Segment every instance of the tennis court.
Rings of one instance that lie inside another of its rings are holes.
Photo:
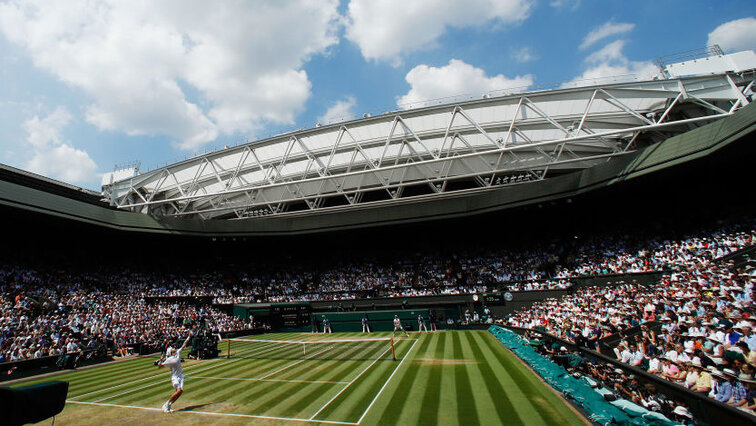
[[[154,358],[141,358],[68,373],[17,385],[53,380],[68,380],[70,385],[67,407],[56,419],[56,424],[100,424],[112,421],[144,423],[207,423],[241,424],[245,423],[280,424],[314,423],[356,425],[385,424],[585,424],[584,420],[549,389],[486,331],[447,331],[394,339],[394,361],[388,333],[362,335],[358,333],[310,334],[269,334],[231,342],[231,358],[184,362],[185,393],[174,405],[175,413],[162,413],[160,407],[172,392],[168,371],[154,368]]]

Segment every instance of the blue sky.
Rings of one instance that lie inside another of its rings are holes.
[[[620,74],[653,75],[653,58],[718,43],[727,51],[756,49],[756,3],[752,1],[695,1],[484,0],[334,0],[225,2],[218,4],[197,0],[140,1],[126,2],[111,0],[85,1],[0,0],[0,162],[98,190],[101,173],[113,170],[114,165],[140,159],[143,171],[208,150],[299,128],[419,105],[428,100],[464,94],[478,94]]]

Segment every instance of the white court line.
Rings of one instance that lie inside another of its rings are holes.
[[[91,394],[98,393],[124,386],[130,385],[154,378],[160,376],[165,375],[162,372],[157,374],[140,379],[139,380],[131,381],[121,384],[112,386],[105,388],[92,391],[79,395],[71,397],[77,399]],[[270,346],[274,346],[274,347],[264,350],[258,354],[269,352],[278,348],[272,344],[262,345],[259,349],[267,348],[265,347]],[[199,363],[186,367],[186,369],[190,369],[204,364],[205,363]],[[223,358],[218,358],[216,359],[210,360],[207,362],[216,361],[220,361],[225,359]],[[232,360],[228,362],[231,362],[235,361],[242,358],[237,358]],[[194,371],[190,372],[194,374]],[[187,374],[188,377],[191,374]]]
[[[95,393],[100,393],[109,390],[128,385],[133,385],[131,384],[137,383],[157,377],[162,376],[166,373],[160,373],[153,375],[140,379],[112,386],[105,388],[92,391],[79,395],[70,398],[79,398]],[[187,369],[204,364],[204,363],[200,364],[194,364],[190,366],[186,367]],[[219,359],[215,360],[210,361],[219,361],[223,359]]]
[[[132,389],[113,395],[93,401],[97,403],[114,398],[160,384],[163,382],[159,381],[147,385]],[[297,362],[263,377],[260,379],[265,379],[281,371],[283,371],[308,359],[306,358]],[[194,370],[186,376],[190,377],[194,377],[190,375],[195,374],[199,372],[207,370],[211,368],[215,368],[217,363],[215,363],[206,368],[202,368],[198,370]],[[313,357],[332,348],[328,348],[323,351],[317,353],[310,356]],[[148,378],[154,378],[165,374],[161,373]],[[233,362],[244,358],[236,358],[228,362]],[[186,368],[189,368],[200,365],[199,363]],[[111,388],[107,388],[96,392],[102,392]],[[136,382],[132,382],[127,384],[132,384]],[[81,395],[76,398],[82,397]],[[123,386],[122,384],[117,386]]]
[[[93,401],[97,403],[120,396],[160,384],[165,383],[161,379],[160,381],[136,388],[132,389],[113,395]],[[217,363],[213,363],[213,364],[204,368],[192,372],[195,373],[207,370],[211,368],[215,368]],[[165,373],[157,375],[158,376],[164,376]],[[199,364],[194,364],[197,365]]]
[[[233,342],[273,342],[278,343],[293,344],[297,345],[302,344],[319,343],[323,344],[330,343],[349,343],[372,342],[378,342],[382,341],[389,342],[391,338],[385,337],[380,338],[369,338],[335,339],[315,339],[293,340],[258,339],[227,339]]]
[[[385,351],[369,365],[363,370],[354,378],[322,407],[314,414],[309,419],[312,420],[329,405],[340,395],[348,388],[361,376],[377,362],[391,350],[391,347],[390,347]]]
[[[187,411],[176,410],[173,415],[180,413],[224,416],[248,418],[253,418],[273,420],[279,420],[303,422],[325,423],[329,424],[352,425],[356,425],[359,423],[351,422],[320,420],[313,421],[309,419],[299,418],[276,417],[272,416],[246,414],[228,413],[217,412],[199,411],[193,410]],[[122,405],[106,403],[89,402],[68,400],[65,402],[76,404],[101,406],[137,409],[161,412],[163,410],[159,408],[137,406],[129,405]]]
[[[219,377],[199,376],[191,376],[192,378],[199,379],[229,380],[244,381],[253,381],[276,382],[308,383],[323,384],[329,383],[332,384],[346,384],[349,382],[341,381],[335,381],[313,380],[297,380],[293,379],[289,380],[285,379],[272,379],[250,378]]]
[[[269,344],[260,345],[262,346],[255,349],[250,350],[250,349],[240,351],[241,354],[243,354],[242,359],[247,356],[250,355],[254,355],[256,356],[265,353],[280,349],[280,345],[278,346],[277,347],[275,343],[267,343]],[[266,348],[267,347],[268,348],[260,352],[253,352],[255,351],[253,350]],[[271,346],[273,347],[268,347]],[[235,358],[238,359],[240,358]]]
[[[310,359],[315,356],[325,352],[333,348],[334,347],[329,347],[321,351],[311,355],[308,357],[298,361],[285,367],[275,371],[267,375],[260,378],[262,380],[274,375],[282,371],[284,371],[292,367]]]
[[[378,393],[371,402],[356,424],[359,425],[378,398],[384,390],[388,384],[395,374],[399,369],[403,363],[409,356],[418,340],[415,340],[407,353],[402,359],[398,366],[395,369],[386,381],[383,386]]]

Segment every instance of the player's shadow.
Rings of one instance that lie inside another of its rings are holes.
[[[197,409],[202,408],[209,405],[211,405],[214,403],[207,403],[203,404],[200,404],[187,406],[181,409],[175,411],[181,412],[188,411],[192,411]]]

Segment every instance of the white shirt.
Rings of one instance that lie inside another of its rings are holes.
[[[644,358],[645,358],[643,353],[638,350],[633,353],[629,363],[634,366],[639,366],[642,362]]]
[[[183,372],[181,364],[180,350],[176,350],[175,355],[167,358],[162,364],[171,368],[171,377],[183,378]]]
[[[659,370],[660,361],[656,358],[651,358],[649,361],[649,367],[648,371],[655,371]]]

